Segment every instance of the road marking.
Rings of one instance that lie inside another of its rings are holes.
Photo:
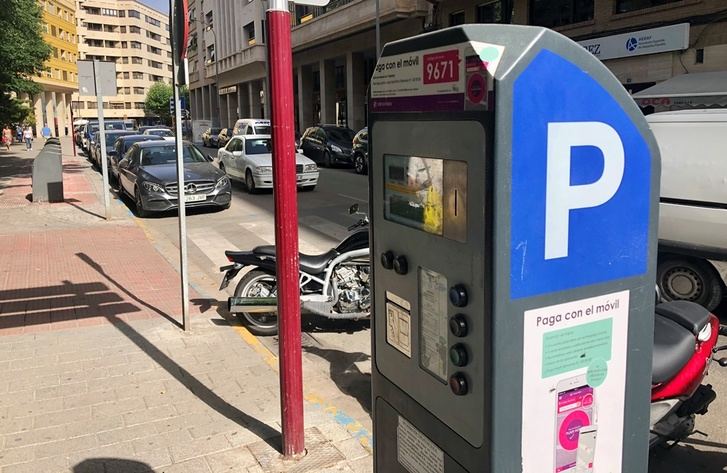
[[[336,195],[338,195],[342,197],[357,201],[362,202],[368,204],[368,200],[363,199],[355,197],[350,195],[340,193]]]
[[[225,255],[226,250],[236,251],[237,247],[212,228],[195,228],[188,231],[188,236],[193,242],[217,268],[230,264]]]
[[[307,226],[328,237],[332,241],[334,245],[345,238],[349,233],[346,227],[332,222],[328,220],[314,215],[310,215],[301,218],[302,223]],[[313,237],[313,232],[302,227],[301,232],[304,235]],[[320,239],[319,235],[317,239]]]
[[[264,241],[271,245],[275,245],[275,225],[273,221],[269,220],[262,220],[264,221],[244,222],[239,223],[240,226]],[[315,241],[320,241],[321,237],[315,232],[299,226],[299,250],[304,253],[317,254],[327,250],[332,246],[330,242],[325,242],[326,250],[322,244],[312,243]],[[324,231],[320,230],[323,234],[329,234]],[[332,226],[329,230],[333,230]]]

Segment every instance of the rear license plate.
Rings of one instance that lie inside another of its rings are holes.
[[[185,195],[184,197],[184,201],[187,202],[194,202],[205,201],[206,199],[206,195],[197,195],[191,194],[193,195]]]

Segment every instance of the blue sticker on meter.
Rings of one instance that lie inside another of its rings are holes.
[[[619,104],[597,81],[574,64],[547,50],[542,50],[514,83],[511,213],[511,298],[521,298],[639,275],[647,271],[651,158],[648,145],[632,121]]]

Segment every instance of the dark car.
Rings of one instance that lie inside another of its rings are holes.
[[[301,139],[301,148],[304,154],[314,161],[328,167],[338,163],[352,164],[353,159],[352,155],[353,139],[355,133],[349,128],[332,125],[321,125],[308,128],[304,133]]]
[[[154,135],[143,135],[135,133],[118,136],[113,144],[113,152],[107,152],[109,163],[109,174],[111,177],[112,181],[118,182],[118,163],[125,155],[134,143],[148,141],[166,141],[162,138]]]
[[[84,149],[90,157],[91,150],[95,143],[99,128],[99,123],[95,121],[89,123],[87,126],[85,135],[82,140],[85,147]],[[104,130],[109,131],[114,130],[125,131],[126,129],[123,121],[117,120],[106,120],[104,123]]]
[[[134,199],[138,217],[144,217],[151,213],[177,208],[178,199],[176,156],[176,143],[167,141],[146,141],[134,143],[119,164],[119,176],[120,190]],[[197,147],[185,141],[183,147],[183,154],[185,173],[185,186],[184,195],[185,207],[200,206],[214,206],[220,208],[229,208],[231,200],[231,184],[225,173],[213,165],[209,158],[205,157]]]
[[[146,125],[138,128],[138,130],[137,130],[139,134],[144,134],[145,131],[149,129],[156,129],[165,128],[171,130],[171,128],[163,125]]]
[[[209,128],[203,132],[201,136],[202,137],[203,145],[206,147],[217,147],[217,138],[219,134],[222,130],[221,128]]]
[[[105,132],[105,140],[107,159],[114,150],[114,143],[118,137],[135,134],[133,131],[121,130],[109,130]],[[101,162],[102,156],[100,139],[94,139],[90,153],[90,158],[94,167],[101,168]],[[100,138],[100,134],[99,137],[94,138]]]
[[[218,135],[216,140],[216,144],[217,148],[224,148],[232,137],[234,135],[232,134],[233,128],[222,128]]]
[[[359,174],[366,174],[368,171],[368,130],[366,126],[356,134],[353,140],[353,162],[355,171]]]

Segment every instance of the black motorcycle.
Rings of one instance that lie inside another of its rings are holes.
[[[348,227],[349,235],[338,245],[327,252],[316,255],[300,254],[300,293],[302,313],[311,313],[331,319],[341,319],[356,320],[370,317],[370,278],[368,217],[360,211],[357,203],[348,210],[351,215],[363,215],[358,222]],[[235,290],[234,296],[227,299],[230,313],[241,314],[250,331],[257,335],[275,335],[278,329],[277,316],[276,250],[274,245],[257,246],[250,251],[225,251],[226,257],[234,264],[219,268],[225,273],[219,290],[226,288],[234,277],[245,267],[253,267],[241,279]]]

